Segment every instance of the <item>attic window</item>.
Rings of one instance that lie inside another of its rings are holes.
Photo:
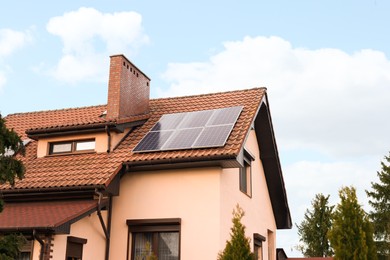
[[[87,140],[78,140],[72,141],[58,142],[54,142],[49,144],[49,155],[60,154],[76,153],[83,152],[87,152],[94,151],[95,149],[95,140],[93,139],[89,139]]]

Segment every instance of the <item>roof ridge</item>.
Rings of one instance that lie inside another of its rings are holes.
[[[253,87],[255,88],[244,89],[240,89],[225,91],[213,92],[201,94],[189,95],[180,96],[172,97],[168,97],[156,98],[150,99],[154,101],[165,100],[169,100],[183,98],[193,98],[200,97],[217,95],[224,94],[228,94],[238,92],[244,92],[258,90],[267,90],[267,88],[265,87]]]
[[[90,108],[99,107],[103,107],[108,105],[106,104],[101,104],[99,105],[92,105],[88,106],[72,107],[56,109],[42,110],[41,110],[26,112],[21,112],[8,114],[8,115],[4,117],[6,117],[19,115],[34,114],[50,112],[59,112],[67,110],[85,109]]]
[[[240,89],[225,91],[223,91],[208,93],[192,95],[188,95],[172,97],[151,98],[150,100],[152,101],[167,100],[179,99],[184,98],[192,98],[208,96],[213,96],[217,95],[235,93],[240,92],[244,92],[258,90],[267,90],[267,88],[265,87],[253,87],[255,88],[244,89]],[[98,105],[85,106],[77,107],[72,107],[56,109],[42,110],[26,112],[12,113],[4,117],[6,118],[12,116],[22,115],[35,114],[51,112],[59,112],[69,110],[85,109],[97,107],[103,107],[108,105],[106,104],[100,104]]]

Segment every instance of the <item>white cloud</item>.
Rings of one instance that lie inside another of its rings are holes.
[[[360,155],[381,156],[387,152],[390,141],[390,121],[386,119],[390,110],[390,62],[382,52],[371,50],[362,50],[351,55],[337,49],[323,49],[311,50],[293,47],[288,41],[278,37],[245,37],[242,41],[226,42],[222,51],[210,57],[207,61],[195,63],[171,63],[162,76],[171,86],[167,89],[159,89],[159,96],[170,96],[203,93],[264,86],[268,87],[272,114],[279,146],[286,150],[304,149],[316,151],[336,158],[340,156],[349,157]]]
[[[0,91],[7,81],[6,74],[11,70],[9,65],[5,64],[5,59],[14,53],[14,52],[23,47],[27,44],[32,41],[31,31],[21,32],[23,31],[17,31],[10,29],[0,29]]]
[[[17,31],[9,29],[0,29],[0,60],[5,57],[11,55],[13,52],[22,47],[27,43],[31,41],[32,39],[30,32],[26,31],[26,32]]]
[[[103,57],[107,58],[110,55],[123,53],[129,56],[133,55],[136,51],[138,47],[148,43],[148,36],[143,32],[141,15],[135,12],[102,13],[95,9],[82,7],[76,11],[68,12],[61,16],[54,17],[50,19],[47,25],[48,32],[52,34],[60,37],[64,45],[63,50],[63,55],[56,67],[51,72],[53,76],[62,81],[75,82],[83,80],[101,80],[107,77],[107,64],[101,62]]]

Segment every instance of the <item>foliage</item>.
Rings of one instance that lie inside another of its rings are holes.
[[[143,252],[140,256],[136,256],[136,260],[158,260],[157,256],[152,252],[152,248],[150,242],[146,242],[145,246],[145,250],[143,250]]]
[[[20,138],[15,131],[8,129],[5,124],[5,120],[0,116],[0,184],[3,184],[7,182],[11,185],[14,185],[15,181],[15,178],[23,178],[25,170],[22,162],[14,157],[15,156],[11,156],[16,153],[20,153],[24,155],[24,147],[23,143]],[[3,210],[0,208],[0,212]]]
[[[26,239],[21,235],[11,234],[13,235],[9,235],[1,237],[0,238],[0,260],[10,260],[17,259],[17,255],[18,257],[20,252],[19,249],[22,244],[23,245],[26,241]]]
[[[345,259],[364,260],[368,259],[372,260],[377,259],[375,252],[375,247],[373,241],[371,224],[368,219],[367,215],[358,203],[355,187],[342,187],[339,192],[340,202],[337,206],[335,211],[333,214],[333,224],[328,236],[335,253],[335,259]]]
[[[237,204],[235,209],[233,211],[233,216],[232,220],[233,224],[230,235],[231,236],[230,241],[227,241],[225,248],[223,252],[219,253],[218,258],[220,260],[250,260],[254,259],[254,255],[251,251],[250,246],[250,238],[245,237],[245,226],[241,222],[242,218],[245,214],[242,208]]]
[[[374,230],[374,234],[378,255],[385,259],[390,259],[390,152],[389,156],[385,156],[385,161],[381,161],[381,171],[376,173],[380,181],[376,183],[371,183],[372,191],[365,191],[370,198],[369,203],[372,207],[373,210],[369,212],[369,216],[373,223]]]
[[[296,225],[298,229],[298,234],[300,237],[300,241],[304,243],[298,247],[305,257],[321,257],[332,256],[333,252],[330,246],[330,243],[327,236],[332,224],[332,213],[334,206],[329,206],[328,203],[329,195],[325,197],[323,194],[316,194],[315,198],[312,202],[312,210],[307,209],[305,213],[304,218],[300,225]]]
[[[15,178],[22,179],[24,176],[25,169],[22,162],[14,157],[13,155],[18,153],[24,155],[24,151],[25,152],[23,143],[20,138],[15,131],[6,128],[5,121],[0,114],[0,184],[8,183],[13,186],[15,182]],[[0,238],[0,260],[14,259],[18,256],[19,252],[19,248],[25,240],[23,236],[15,235],[8,235]],[[3,209],[3,202],[0,198],[0,213]]]

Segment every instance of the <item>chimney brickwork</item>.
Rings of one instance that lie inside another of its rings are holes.
[[[147,114],[149,111],[150,79],[123,55],[115,55],[110,57],[110,68],[108,88],[107,115],[105,116],[109,119],[115,119],[124,118],[137,115]]]

